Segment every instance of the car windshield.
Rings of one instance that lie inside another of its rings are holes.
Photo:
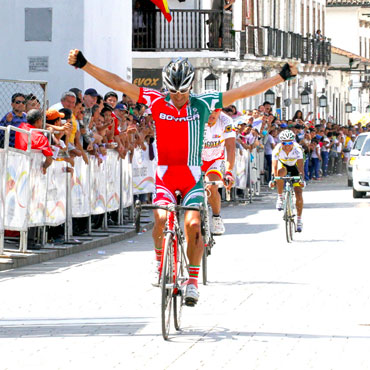
[[[366,155],[367,152],[370,152],[370,139],[368,139],[364,144],[361,151],[361,155],[364,155],[362,156]]]
[[[360,135],[360,137],[359,135],[355,141],[353,148],[354,149],[360,150],[364,142],[367,137],[367,135]]]

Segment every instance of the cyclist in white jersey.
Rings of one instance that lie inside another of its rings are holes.
[[[297,231],[301,232],[303,228],[302,218],[303,202],[303,197],[302,190],[305,186],[304,177],[304,168],[303,151],[300,145],[295,142],[295,134],[290,130],[285,130],[280,133],[279,138],[281,142],[274,148],[272,155],[272,176],[282,177],[287,175],[294,176],[299,176],[302,178],[293,184],[296,197],[297,219]],[[284,180],[276,180],[272,179],[269,185],[273,188],[276,182],[278,195],[276,207],[279,211],[283,209],[283,196]]]
[[[204,148],[203,146],[202,157],[203,162],[202,169],[208,181],[217,181],[225,179],[225,187],[229,190],[232,186],[234,182],[234,178],[232,172],[235,160],[235,132],[233,129],[233,119],[221,111],[221,109],[216,109],[209,116],[205,131]],[[209,191],[208,201],[212,209],[212,223],[211,232],[216,235],[221,235],[226,231],[220,214],[221,206],[221,198],[216,185],[212,185],[208,187]],[[226,160],[224,153],[226,148]]]

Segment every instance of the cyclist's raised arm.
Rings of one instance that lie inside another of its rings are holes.
[[[280,83],[293,78],[297,75],[298,72],[296,67],[291,63],[286,63],[283,67],[279,74],[272,77],[257,81],[245,84],[237,88],[222,93],[223,98],[222,101],[224,107],[229,106],[237,100],[256,95],[260,94],[274,86],[278,85]]]
[[[92,64],[86,60],[81,51],[74,49],[70,51],[68,58],[68,63],[76,68],[80,68],[105,85],[117,91],[123,92],[136,102],[139,98],[140,88],[135,85],[128,82],[123,79],[117,75],[102,69]]]

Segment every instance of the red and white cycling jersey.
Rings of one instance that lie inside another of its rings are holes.
[[[233,119],[224,113],[222,111],[216,123],[212,126],[206,125],[205,135],[204,146],[202,154],[202,160],[207,162],[212,161],[218,159],[224,159],[224,150],[225,140],[229,138],[235,138],[235,132],[233,128]]]

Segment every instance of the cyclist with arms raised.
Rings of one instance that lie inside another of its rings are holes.
[[[165,95],[155,90],[139,87],[124,80],[117,75],[102,69],[88,62],[79,50],[75,49],[70,51],[68,61],[70,65],[80,68],[113,90],[123,92],[134,101],[145,104],[151,109],[156,131],[158,162],[156,177],[156,195],[153,202],[159,205],[164,205],[175,202],[175,190],[181,191],[184,205],[197,205],[203,201],[204,192],[202,187],[201,170],[201,157],[205,124],[211,111],[231,104],[236,100],[259,94],[278,84],[294,77],[298,73],[294,65],[285,64],[279,74],[263,80],[249,83],[223,93],[215,92],[196,95],[190,93],[194,77],[194,69],[187,59],[179,58],[170,62],[164,67],[162,75],[164,85],[170,94]],[[199,268],[204,248],[200,226],[201,222],[199,211],[186,211],[184,223],[187,244],[187,254],[190,266],[190,278],[186,287],[185,300],[186,305],[192,306],[197,303],[199,297],[198,288],[198,280]],[[166,211],[160,210],[154,210],[155,224],[153,230],[153,236],[157,260],[161,259],[163,232],[166,220]]]
[[[272,176],[282,177],[287,175],[290,176],[300,176],[301,180],[293,184],[296,198],[297,218],[297,231],[301,232],[303,228],[302,218],[303,204],[303,197],[302,190],[305,186],[304,177],[304,170],[303,151],[301,146],[295,142],[295,134],[290,130],[284,130],[279,135],[280,142],[274,149],[272,155]],[[274,187],[276,182],[278,195],[276,207],[279,211],[283,209],[283,196],[284,180],[276,180],[272,179],[270,182],[270,187]]]
[[[203,165],[202,166],[202,172],[204,172],[207,181],[214,181],[225,180],[225,186],[228,191],[234,183],[234,178],[232,172],[235,160],[235,132],[233,129],[233,119],[221,111],[221,109],[215,109],[210,115],[206,126],[204,146],[202,154]],[[212,219],[211,232],[215,235],[221,235],[226,231],[220,214],[221,208],[221,198],[216,184],[208,186],[209,193],[208,200],[212,210]],[[225,161],[224,149],[227,155]]]

